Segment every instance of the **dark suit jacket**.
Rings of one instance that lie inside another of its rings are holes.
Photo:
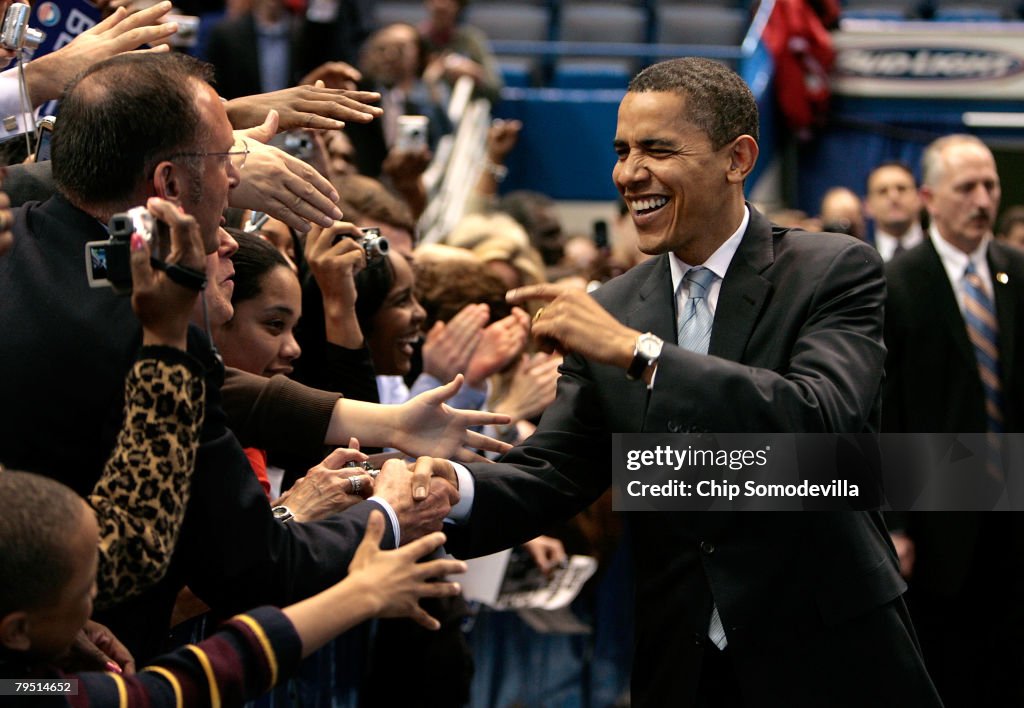
[[[230,99],[263,93],[261,85],[259,47],[255,21],[251,12],[237,18],[224,20],[212,28],[207,48],[207,59],[215,68],[217,92],[224,98]],[[298,51],[299,45],[299,25],[293,25],[290,36],[290,57],[289,78],[293,86],[302,76]]]
[[[642,382],[627,382],[622,370],[569,355],[563,367],[556,402],[546,411],[536,434],[494,466],[472,466],[476,484],[473,511],[468,526],[449,529],[449,551],[483,553],[529,537],[553,519],[567,517],[596,498],[610,484],[611,432],[827,432],[863,432],[877,429],[884,348],[881,343],[884,290],[881,261],[872,247],[849,237],[780,229],[751,208],[751,222],[721,286],[708,357],[676,347],[674,302],[667,254],[655,258],[599,288],[594,297],[617,318],[638,331],[651,331],[666,340],[651,393]],[[882,520],[877,512],[815,513],[631,513],[637,581],[636,606],[637,633],[632,698],[637,706],[693,706],[712,603],[718,604],[746,702],[759,706],[937,705],[899,598],[904,589]]]
[[[104,239],[107,233],[98,222],[57,195],[43,204],[31,203],[14,211],[14,246],[0,261],[0,329],[3,339],[0,354],[0,460],[12,468],[35,471],[56,478],[85,495],[98,478],[122,425],[124,378],[142,338],[128,298],[116,296],[109,288],[90,289],[84,271],[84,242]],[[142,661],[155,653],[165,638],[171,606],[179,589],[187,583],[200,598],[222,613],[231,613],[264,604],[287,605],[322,589],[343,577],[375,503],[361,504],[321,522],[283,525],[272,518],[270,507],[234,435],[226,427],[218,392],[224,369],[214,358],[207,337],[192,327],[188,349],[209,367],[206,414],[184,523],[167,577],[152,589],[112,609],[103,619]]]
[[[887,265],[888,297],[885,336],[888,352],[882,429],[892,433],[984,433],[986,429],[985,400],[974,353],[956,297],[941,261],[929,238]],[[1021,548],[1021,525],[1015,514],[955,513],[933,512],[907,514],[900,520],[916,544],[914,587],[949,597],[959,593],[972,570],[980,535],[991,521],[1011,525],[997,534]],[[1024,255],[995,240],[988,248],[988,260],[992,275],[1007,274],[1006,284],[996,279],[992,285],[999,328],[999,346],[1006,432],[1024,432],[1024,351],[1019,320],[1024,314]]]

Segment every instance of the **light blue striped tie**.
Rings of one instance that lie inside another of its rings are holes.
[[[713,272],[701,265],[690,269],[684,276],[683,283],[687,286],[688,294],[681,316],[677,339],[679,346],[693,352],[707,354],[713,322],[713,317],[707,298],[710,286],[716,276]]]
[[[984,390],[987,428],[988,456],[986,468],[989,474],[998,479],[1003,477],[1000,461],[1000,435],[1004,432],[1003,399],[1001,385],[998,343],[998,323],[993,302],[986,292],[983,281],[977,273],[973,263],[969,263],[965,271],[963,283],[964,293],[964,314],[968,336],[975,350],[979,376]]]
[[[679,346],[699,354],[707,354],[713,322],[713,316],[707,298],[710,287],[716,276],[713,272],[701,265],[690,269],[684,276],[682,285],[687,287],[688,296],[682,310],[677,338]],[[718,610],[717,605],[713,605],[713,609],[708,629],[708,638],[720,650],[726,649],[728,642]]]

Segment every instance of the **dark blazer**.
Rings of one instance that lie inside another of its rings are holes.
[[[239,17],[223,20],[212,28],[206,52],[207,60],[215,67],[216,87],[219,95],[227,99],[264,93],[261,84],[259,47],[255,21],[250,12]],[[290,57],[289,78],[292,86],[302,78],[299,54],[299,26],[293,23],[290,33]]]
[[[84,243],[107,237],[102,225],[58,195],[43,203],[31,203],[14,211],[14,246],[0,261],[0,329],[3,341],[0,352],[0,461],[13,468],[35,471],[58,479],[83,494],[92,489],[122,427],[124,378],[141,340],[141,331],[128,300],[105,288],[90,289],[85,276]],[[369,511],[380,506],[366,502],[320,522],[297,524],[277,523],[235,436],[227,429],[218,394],[224,368],[215,360],[206,335],[192,327],[188,349],[208,366],[206,415],[183,526],[167,577],[152,589],[112,609],[102,618],[141,660],[156,654],[165,640],[171,605],[184,583],[218,612],[228,614],[265,604],[283,606],[303,598],[341,579],[363,534]]]
[[[885,337],[888,350],[882,429],[889,433],[984,433],[986,429],[985,401],[974,352],[953,288],[930,238],[887,265],[888,298]],[[898,522],[916,542],[916,557],[914,573],[914,587],[947,597],[959,593],[972,569],[979,538],[989,515],[982,513],[931,513],[901,514]],[[1024,431],[1024,367],[1019,320],[1024,313],[1024,255],[994,240],[987,251],[991,274],[1005,273],[1007,282],[992,282],[999,328],[999,344],[1006,430],[1011,433]]]
[[[555,403],[546,411],[536,434],[494,466],[471,466],[476,483],[472,516],[467,526],[449,528],[449,551],[483,553],[529,537],[553,519],[566,518],[592,501],[610,484],[611,432],[864,432],[877,430],[883,359],[882,320],[884,289],[881,260],[871,247],[850,237],[776,228],[752,207],[750,224],[722,284],[707,357],[675,346],[675,314],[668,255],[653,259],[599,288],[594,297],[617,318],[638,331],[651,331],[666,340],[651,393],[642,382],[628,382],[621,369],[567,356]],[[904,590],[883,522],[877,512],[819,513],[647,512],[630,514],[636,564],[636,640],[632,697],[636,706],[693,706],[713,599],[720,611],[746,703],[759,706],[939,705],[918,654],[900,596]]]
[[[1024,514],[965,511],[961,512],[912,512],[889,517],[914,542],[915,554],[910,597],[928,663],[948,705],[1019,705],[1024,698],[1020,672],[1024,637]],[[890,433],[975,434],[986,431],[985,400],[974,351],[952,286],[930,238],[889,263],[886,270],[889,291],[885,335],[888,352],[882,428]],[[1024,313],[1024,254],[994,240],[987,250],[997,317],[1006,432],[1024,432],[1024,367],[1020,320]],[[975,493],[990,481],[979,467],[969,479],[944,481],[968,484],[963,493]],[[1009,469],[1008,483],[1020,485],[1020,469]]]

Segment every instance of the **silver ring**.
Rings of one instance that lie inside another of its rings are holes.
[[[363,481],[360,476],[354,476],[349,478],[350,483],[352,488],[350,494],[358,494],[361,489],[362,489]]]

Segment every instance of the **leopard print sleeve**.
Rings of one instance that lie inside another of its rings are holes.
[[[97,513],[100,530],[100,556],[97,580],[98,595],[95,602],[98,607],[108,606],[140,592],[162,578],[166,571],[176,544],[190,493],[192,475],[204,413],[205,381],[201,365],[184,352],[169,347],[144,347],[126,380],[124,425],[102,476],[87,499]]]

